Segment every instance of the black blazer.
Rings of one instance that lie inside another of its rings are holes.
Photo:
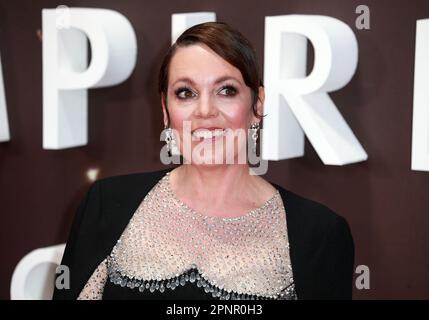
[[[352,295],[354,264],[354,243],[348,224],[345,219],[320,203],[304,198],[277,185],[273,184],[280,192],[285,207],[290,248],[290,255],[296,291],[298,299],[351,299]],[[76,299],[97,266],[110,254],[113,247],[122,234],[133,214],[145,196],[152,188],[170,169],[159,171],[125,175],[102,179],[93,183],[85,197],[79,205],[71,229],[61,264],[68,266],[70,271],[70,289],[54,290],[53,299]]]

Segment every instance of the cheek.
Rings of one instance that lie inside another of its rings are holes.
[[[249,103],[245,102],[244,103],[240,102],[241,103],[234,104],[222,109],[222,113],[226,122],[227,126],[234,129],[237,128],[246,128],[250,120],[250,115],[251,117]]]
[[[191,118],[191,114],[193,113],[189,110],[191,109],[184,108],[180,108],[173,106],[169,109],[169,112],[171,127],[178,130],[182,130],[183,125],[183,121],[192,119]]]

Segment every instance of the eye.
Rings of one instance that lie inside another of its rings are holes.
[[[175,94],[178,98],[183,100],[186,99],[194,97],[195,95],[189,88],[185,87],[181,87],[175,90]]]
[[[223,95],[228,96],[235,96],[237,94],[237,90],[234,86],[230,85],[224,85],[219,92]]]

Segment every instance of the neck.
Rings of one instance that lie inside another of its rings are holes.
[[[239,165],[233,165],[205,166],[187,165],[183,165],[176,169],[176,175],[175,179],[177,192],[186,197],[191,195],[199,199],[203,199],[209,203],[216,205],[225,202],[225,199],[240,197],[240,192],[249,188],[253,179],[249,172],[249,168],[247,164]]]

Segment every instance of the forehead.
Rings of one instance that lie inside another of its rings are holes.
[[[194,82],[202,84],[211,84],[221,77],[229,76],[237,79],[242,85],[244,82],[240,70],[225,60],[207,46],[203,44],[195,44],[184,47],[177,48],[170,63],[169,72],[169,82],[173,83],[178,79],[187,77],[192,79]]]

